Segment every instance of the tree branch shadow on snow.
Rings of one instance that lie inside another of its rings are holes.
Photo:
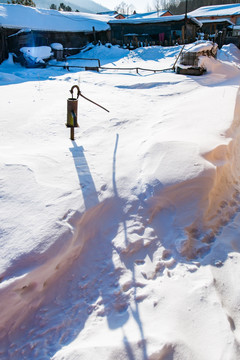
[[[113,160],[112,175],[113,188],[115,196],[118,197],[119,197],[116,184],[116,157],[118,145],[119,138],[119,134],[116,134],[116,138],[114,150],[113,156]]]
[[[134,285],[133,295],[134,297],[135,309],[130,307],[131,312],[136,323],[138,327],[140,335],[140,339],[139,346],[142,351],[142,359],[145,360],[147,359],[147,355],[146,342],[144,335],[143,327],[140,316],[136,292],[136,282],[134,264],[133,262],[131,267],[130,267],[132,275],[132,281]],[[116,134],[116,138],[113,156],[113,161],[112,178],[114,194],[117,199],[119,196],[117,188],[116,177],[116,163],[117,151],[119,140],[119,134]],[[129,360],[133,360],[135,358],[134,353],[134,349],[132,349],[127,337],[123,330],[123,343]],[[127,225],[123,214],[122,213],[123,223],[123,227],[125,246],[129,245],[128,244]],[[120,253],[120,258],[124,261],[121,255]]]
[[[135,360],[134,351],[134,349],[133,351],[130,345],[127,337],[124,332],[124,329],[123,331],[123,341],[125,348],[128,358],[128,360]]]

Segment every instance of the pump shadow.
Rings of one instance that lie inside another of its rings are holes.
[[[72,140],[73,147],[69,149],[71,151],[74,162],[78,177],[80,186],[82,191],[83,198],[86,210],[91,208],[95,206],[99,203],[97,192],[89,167],[84,154],[84,148],[81,146],[77,146],[76,142]]]

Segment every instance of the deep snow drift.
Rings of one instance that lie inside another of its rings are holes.
[[[13,63],[11,57],[0,66],[1,118],[0,164],[1,168],[0,189],[1,279],[0,290],[1,308],[0,349],[1,359],[85,359],[103,359],[200,360],[239,359],[240,289],[238,282],[240,241],[239,234],[240,185],[239,176],[240,53],[232,44],[219,50],[218,60],[207,58],[201,59],[209,71],[201,77],[182,76],[170,71],[159,73],[147,72],[103,70],[99,73],[67,71],[61,68],[25,69]],[[98,46],[76,57],[100,58],[102,64],[112,68],[138,66],[144,68],[161,69],[170,68],[181,48],[148,47],[130,51],[115,47]],[[110,114],[79,98],[79,128],[75,130],[76,140],[71,142],[66,126],[66,102],[73,84],[79,84],[83,94],[109,109]],[[71,59],[68,64],[81,64],[85,61]]]

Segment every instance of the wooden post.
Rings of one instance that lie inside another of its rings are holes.
[[[184,45],[185,41],[185,26],[182,26],[182,42]]]
[[[93,31],[94,43],[96,46],[96,33],[94,25],[92,28]]]

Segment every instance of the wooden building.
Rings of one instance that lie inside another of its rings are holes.
[[[190,16],[194,17],[201,21],[204,20],[228,20],[232,23],[236,25],[240,25],[240,3],[234,4],[215,5],[209,6],[204,6],[197,9],[187,14]]]
[[[181,43],[185,42],[191,42],[195,41],[197,29],[201,27],[201,22],[191,17],[185,18],[185,15],[168,16],[149,18],[129,18],[122,20],[112,20],[108,22],[111,28],[111,40],[113,44],[126,45],[130,42],[134,45],[141,43],[156,45],[172,45],[177,42]]]
[[[61,43],[64,48],[72,49],[78,49],[90,42],[105,42],[110,41],[110,27],[107,22],[113,17],[103,15],[89,14],[77,12],[62,12],[55,10],[39,9],[20,5],[6,4],[1,4],[0,21],[2,41],[0,38],[0,54],[1,52],[0,61],[4,59],[3,54],[7,51],[17,53],[21,47],[27,47],[47,45],[50,46],[51,43]]]
[[[189,13],[188,15],[193,16],[203,23],[202,31],[207,35],[214,37],[220,47],[224,44],[233,43],[239,47],[240,45],[240,37],[235,30],[240,24],[240,3],[230,4],[207,6],[203,6]]]
[[[102,31],[104,32],[95,32],[94,28],[93,30],[88,32],[74,32],[54,31],[32,30],[22,30],[18,31],[18,29],[5,29],[5,39],[7,39],[7,47],[9,52],[12,52],[17,54],[22,47],[45,46],[49,46],[53,43],[60,43],[66,51],[66,53],[71,54],[78,53],[80,49],[90,42],[96,43],[100,41],[104,43],[110,41],[110,32]]]

